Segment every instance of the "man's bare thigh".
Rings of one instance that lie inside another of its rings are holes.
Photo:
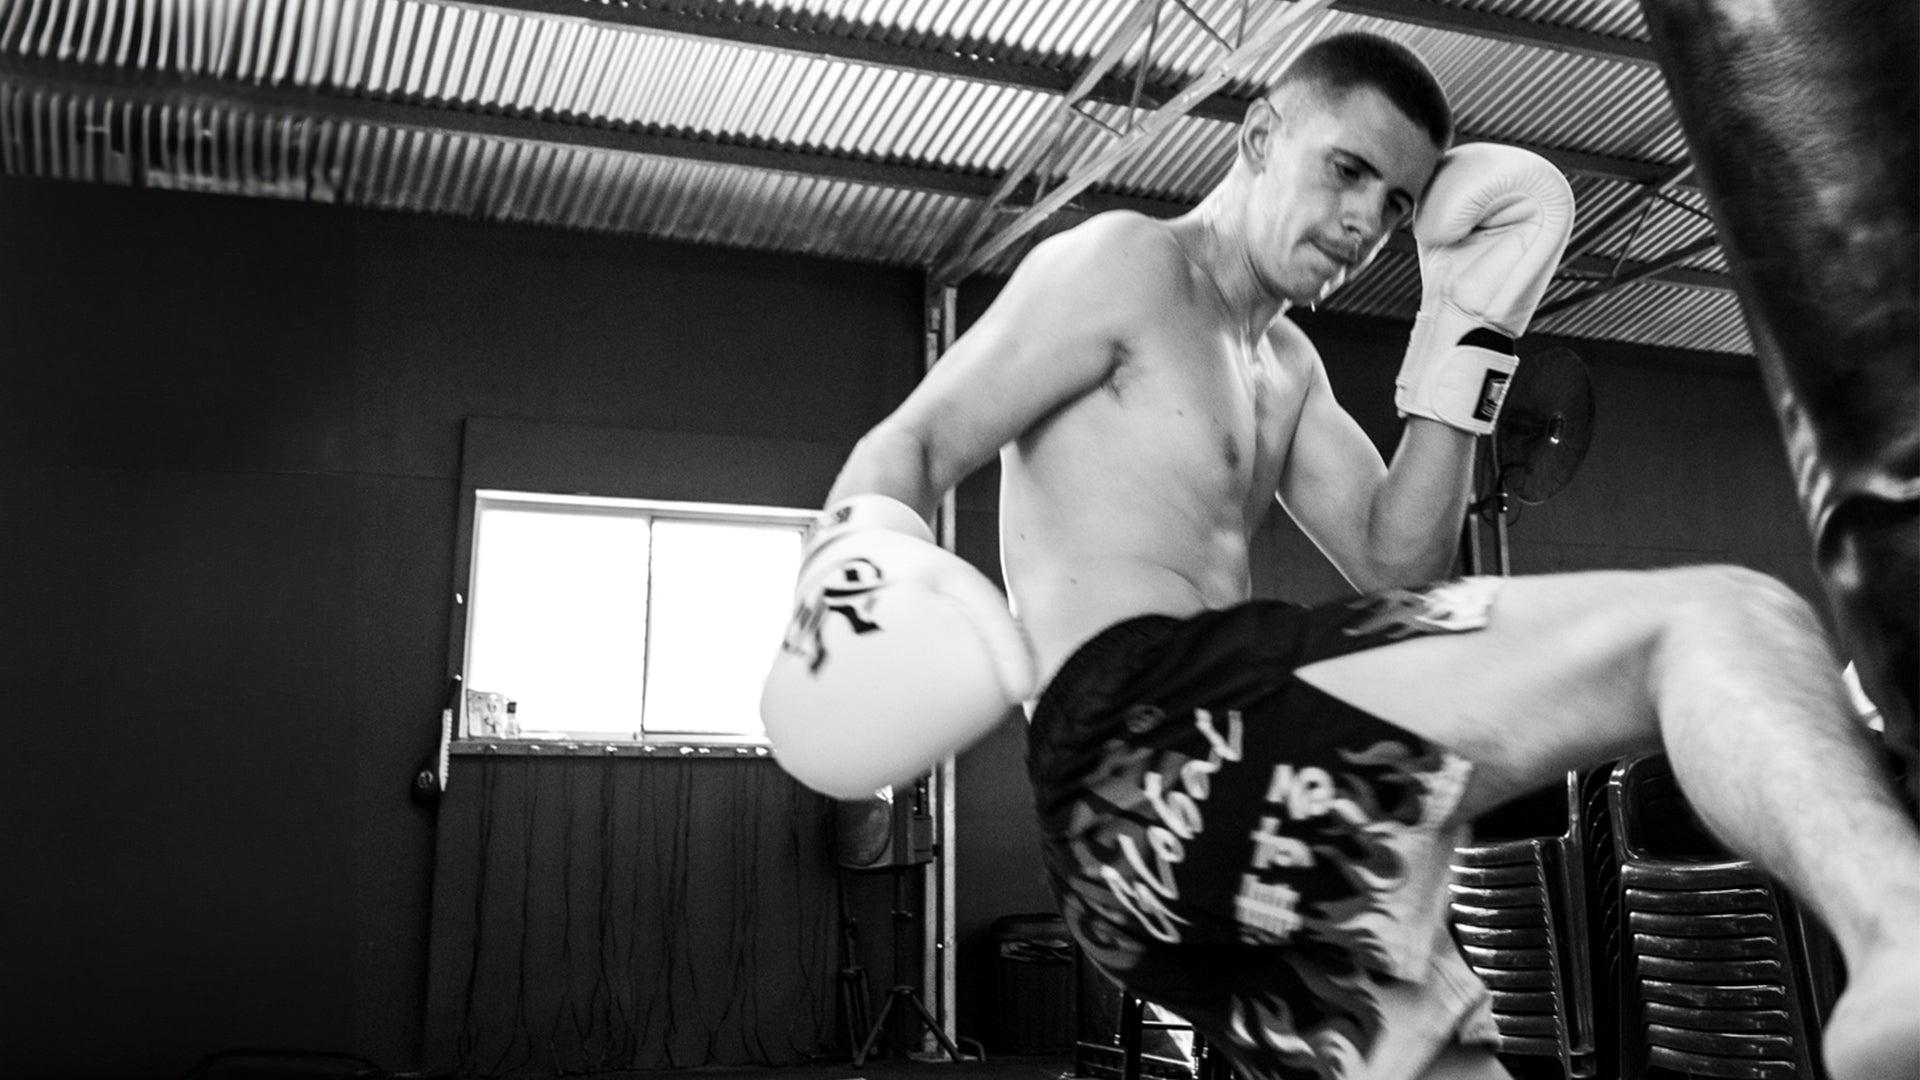
[[[1474,633],[1424,635],[1305,665],[1297,677],[1344,702],[1441,745],[1475,763],[1475,777],[1460,812],[1471,817],[1522,792],[1553,782],[1568,771],[1621,757],[1654,744],[1657,728],[1649,685],[1649,649],[1673,608],[1696,591],[1688,572],[1601,572],[1501,579],[1486,627]]]
[[[1492,1052],[1484,1047],[1453,1045],[1442,1049],[1436,1058],[1421,1075],[1419,1080],[1512,1080],[1511,1075]]]

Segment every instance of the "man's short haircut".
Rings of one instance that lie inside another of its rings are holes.
[[[1436,146],[1447,148],[1454,134],[1452,113],[1443,90],[1425,63],[1407,47],[1389,39],[1362,31],[1332,35],[1308,47],[1285,69],[1271,96],[1276,98],[1293,87],[1310,88],[1336,101],[1357,88],[1372,87],[1430,134]]]

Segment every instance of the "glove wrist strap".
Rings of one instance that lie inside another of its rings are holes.
[[[1416,318],[1415,327],[1396,387],[1395,404],[1401,416],[1421,416],[1479,436],[1493,432],[1509,381],[1518,364],[1511,338],[1489,328],[1423,313]]]
[[[833,537],[854,530],[879,528],[901,533],[928,543],[935,542],[930,526],[917,512],[900,500],[880,494],[859,494],[837,501],[821,512],[809,527],[805,540],[805,550],[808,555],[817,550]]]

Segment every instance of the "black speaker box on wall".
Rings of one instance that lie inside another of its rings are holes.
[[[924,784],[907,790],[883,789],[872,798],[838,802],[836,810],[836,855],[841,866],[854,870],[883,869],[925,864],[932,859],[932,821],[925,807]]]

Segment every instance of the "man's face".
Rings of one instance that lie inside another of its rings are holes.
[[[1264,152],[1249,212],[1251,256],[1262,279],[1281,297],[1294,303],[1312,303],[1324,297],[1372,260],[1393,230],[1411,221],[1415,204],[1438,163],[1440,151],[1423,129],[1374,89],[1361,87],[1337,99],[1296,91],[1268,109],[1266,138],[1256,138],[1250,149]]]

